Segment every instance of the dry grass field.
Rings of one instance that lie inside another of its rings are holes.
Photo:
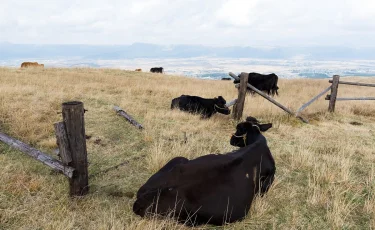
[[[0,143],[0,229],[185,229],[189,228],[166,219],[143,219],[132,213],[133,195],[148,178],[170,159],[176,156],[184,156],[190,159],[210,153],[225,153],[236,149],[229,144],[230,135],[235,131],[236,122],[228,116],[217,114],[208,120],[203,120],[198,116],[170,110],[170,103],[172,98],[185,94],[213,97],[221,95],[228,101],[237,97],[237,92],[231,81],[202,80],[183,77],[108,69],[28,69],[0,68],[0,130],[52,155],[56,147],[53,124],[61,119],[61,102],[80,99],[88,111],[85,115],[86,134],[92,136],[87,142],[90,180],[90,193],[83,198],[70,200],[68,196],[68,181],[63,175],[53,173],[49,168],[23,154]],[[304,124],[292,117],[287,116],[284,112],[261,97],[247,96],[244,117],[251,115],[264,122],[273,122],[273,128],[264,133],[276,162],[277,169],[275,182],[266,196],[256,199],[247,218],[243,221],[221,227],[199,226],[200,229],[375,229],[375,101],[337,102],[335,115],[327,113],[328,102],[321,98],[301,114],[310,120],[310,124]],[[295,80],[280,79],[278,101],[290,108],[295,110],[328,86],[328,80],[299,79]],[[339,85],[339,96],[375,96],[375,88]],[[114,104],[126,110],[146,128],[142,131],[137,130],[112,110]],[[130,163],[104,174],[99,174],[104,170],[125,161]],[[374,78],[349,78],[356,81],[375,82]],[[187,144],[183,142],[183,132],[187,134]],[[360,122],[355,126],[352,122]]]

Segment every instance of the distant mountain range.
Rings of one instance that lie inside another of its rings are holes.
[[[375,60],[375,47],[371,48],[328,47],[241,47],[237,46],[227,47],[214,47],[199,45],[171,45],[167,46],[143,43],[135,43],[131,45],[44,45],[22,44],[0,43],[0,60],[34,58],[42,59],[61,58],[70,58],[75,57],[85,59],[97,59],[108,60],[140,58],[191,58],[195,57],[228,58],[250,58],[273,59],[294,59],[317,60],[356,60],[360,59],[367,60]]]

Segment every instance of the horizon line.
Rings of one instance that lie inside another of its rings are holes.
[[[293,46],[289,45],[221,45],[223,46],[218,45],[196,44],[178,43],[170,44],[146,43],[148,42],[135,42],[128,44],[98,44],[76,43],[16,43],[5,41],[0,41],[0,45],[6,44],[13,45],[21,45],[50,46],[56,45],[67,46],[78,46],[76,45],[85,46],[131,46],[139,44],[147,45],[164,46],[166,47],[171,46],[199,46],[217,48],[231,48],[236,47],[249,48],[314,48],[318,47],[325,48],[340,48],[363,49],[370,49],[375,48],[375,46],[356,46],[346,45],[348,46],[342,45],[320,45],[316,44],[304,45],[297,45]]]

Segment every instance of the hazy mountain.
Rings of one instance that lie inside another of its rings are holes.
[[[230,47],[215,47],[196,45],[174,45],[166,46],[142,43],[135,43],[131,45],[44,45],[22,44],[15,44],[7,43],[0,43],[0,60],[12,59],[39,58],[45,59],[52,58],[68,58],[77,57],[85,59],[113,59],[152,58],[186,58],[206,56],[207,57],[230,58],[253,58],[276,59],[286,59],[301,58],[309,60],[332,60],[375,59],[375,48],[363,48],[333,47],[259,47],[240,47],[236,46]]]

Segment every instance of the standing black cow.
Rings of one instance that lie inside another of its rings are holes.
[[[163,73],[163,67],[154,67],[150,69],[150,72],[155,73]]]
[[[220,225],[241,220],[246,217],[252,202],[256,194],[263,195],[269,188],[273,181],[275,170],[275,163],[267,144],[266,140],[260,131],[265,131],[273,125],[246,121],[237,125],[237,130],[234,138],[239,137],[238,141],[232,137],[231,144],[246,145],[238,150],[224,154],[212,154],[189,160],[183,157],[177,157],[171,160],[148,180],[137,192],[137,199],[133,206],[133,212],[142,217],[149,213],[172,217],[183,223],[190,225],[209,224]],[[244,144],[241,140],[246,140]]]
[[[275,73],[269,74],[258,74],[260,73],[251,72],[250,74],[249,72],[248,83],[250,84],[261,91],[263,91],[270,95],[274,96],[275,94],[278,95],[277,89],[278,91],[279,87],[277,85],[278,81],[278,77]],[[249,88],[246,89],[251,93],[254,94],[254,91]],[[240,80],[234,80],[234,84],[240,83]],[[240,77],[240,76],[241,75],[237,76]]]
[[[203,98],[196,96],[184,95],[180,95],[182,96],[173,99],[171,103],[171,109],[178,108],[183,111],[186,111],[192,113],[200,113],[202,116],[202,118],[209,118],[214,114],[217,112],[222,114],[229,115],[230,113],[230,109],[226,107],[226,100],[221,96],[216,97],[218,98],[208,99]]]

